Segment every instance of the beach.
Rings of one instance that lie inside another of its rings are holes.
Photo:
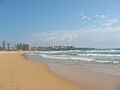
[[[58,62],[60,63],[47,62],[46,64],[46,60],[55,61],[54,59],[48,59],[40,57],[38,58],[37,56],[33,55],[27,59],[26,58],[25,53],[27,53],[28,56],[30,52],[0,52],[0,90],[120,90],[120,80],[119,71],[118,74],[111,75],[111,73],[102,73],[101,66],[99,67],[98,65],[96,66],[94,64],[82,63],[78,65],[79,64],[65,64]],[[106,69],[104,72],[108,71],[106,70],[111,70],[111,68],[110,69]],[[94,70],[95,68],[96,68],[96,70]],[[96,72],[97,69],[98,70],[98,71]],[[101,69],[101,70],[99,70],[98,69]]]
[[[0,90],[83,90],[80,87],[80,85],[75,84],[69,81],[62,78],[50,71],[47,65],[40,63],[33,62],[28,60],[22,56],[23,52],[1,52],[0,55],[0,86]]]
[[[120,90],[120,71],[119,64],[103,64],[91,62],[87,62],[79,61],[79,63],[73,60],[63,59],[55,59],[40,57],[42,56],[36,53],[28,53],[30,54],[26,54],[26,57],[31,61],[35,62],[44,63],[48,65],[50,70],[61,77],[78,85],[79,86],[80,86],[85,90]]]
[[[51,64],[50,66],[50,70],[54,72],[64,78],[81,86],[83,86],[81,87],[85,90],[120,90],[120,76],[116,76],[102,73],[96,72],[91,69],[92,68],[83,64],[80,65],[82,66],[76,65],[67,65],[55,64]]]

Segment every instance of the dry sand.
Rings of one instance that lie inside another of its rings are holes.
[[[22,57],[21,52],[20,53],[12,52],[14,53],[8,52],[1,52],[0,55],[0,90],[83,90],[80,87],[68,81],[63,79],[49,71],[48,66],[47,66],[43,64],[38,63],[34,63]]]

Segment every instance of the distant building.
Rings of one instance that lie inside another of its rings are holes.
[[[12,51],[16,51],[17,50],[16,47],[10,47],[11,52]]]
[[[31,46],[32,45],[28,44],[28,50],[31,51]]]
[[[37,47],[36,46],[32,46],[31,49],[32,51],[36,51],[37,49]]]
[[[67,46],[62,45],[58,46],[54,46],[42,47],[43,46],[36,47],[32,47],[32,50],[45,51],[50,51],[57,50],[55,51],[60,50],[73,50],[77,49],[73,46]]]

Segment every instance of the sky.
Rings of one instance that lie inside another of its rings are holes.
[[[9,42],[12,46],[13,45],[17,43],[29,43],[34,46],[36,45],[39,46],[60,45],[73,45],[79,47],[87,47],[108,48],[116,48],[120,47],[120,0],[0,0],[0,45],[1,47],[3,41]]]

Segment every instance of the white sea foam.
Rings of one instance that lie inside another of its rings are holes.
[[[112,63],[112,61],[105,61],[99,60],[95,60],[95,62],[104,63]]]
[[[114,56],[118,56],[116,57],[120,56],[120,54],[85,54],[88,56],[112,56],[113,57]]]
[[[59,57],[48,55],[42,54],[38,54],[41,56],[45,58],[56,59],[70,59],[67,57]]]
[[[29,55],[35,55],[35,53],[29,53]]]
[[[114,64],[119,64],[120,62],[118,61],[113,61]]]
[[[76,57],[60,57],[59,55],[59,57],[47,55],[42,54],[38,54],[41,56],[45,58],[58,59],[65,59],[74,60],[87,61],[89,62],[94,61],[94,58],[88,59],[90,58],[86,58]]]
[[[92,62],[105,63],[113,63],[117,64],[120,63],[119,61],[115,61],[105,60],[95,60],[94,58],[88,59],[90,58],[82,58],[78,57],[80,58],[74,57],[59,57],[47,55],[42,54],[38,54],[41,56],[45,58],[56,59],[64,59],[75,60],[75,62],[78,61],[83,61]]]
[[[120,50],[87,50],[89,51],[85,51],[88,52],[120,52]]]
[[[120,62],[118,61],[112,61],[108,60],[104,61],[100,60],[95,60],[95,62],[104,63],[110,63],[119,64]]]
[[[45,58],[58,59],[67,59],[75,61],[84,61],[91,62],[106,63],[110,63],[119,64],[120,62],[120,54],[117,53],[120,52],[120,50],[94,50],[90,51],[80,50],[82,51],[78,50],[71,50],[69,51],[48,51],[40,52],[39,55]],[[110,52],[115,52],[113,53],[108,53]]]
[[[120,57],[120,54],[78,54],[76,55],[83,56],[106,56],[111,57],[109,56],[114,57],[116,57],[114,56],[119,57]]]

